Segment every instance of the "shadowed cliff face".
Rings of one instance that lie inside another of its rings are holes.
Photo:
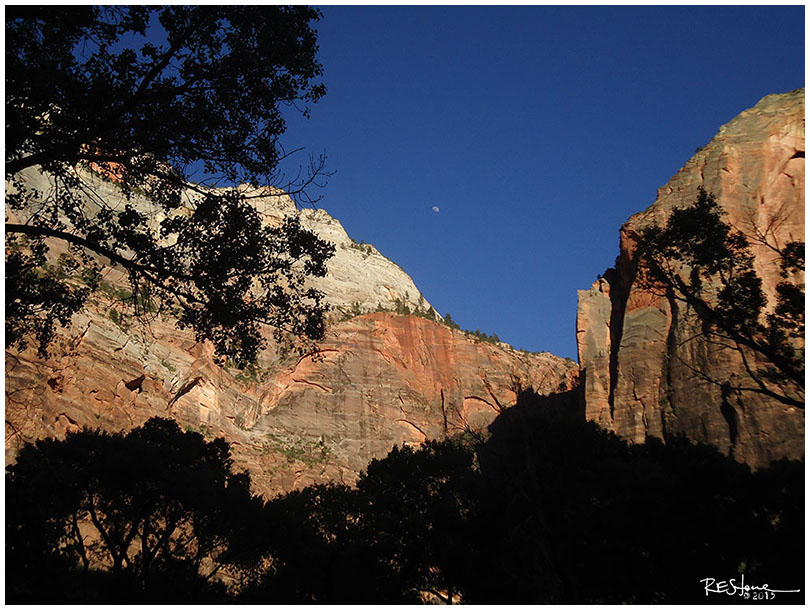
[[[804,411],[753,392],[723,392],[722,381],[745,378],[745,367],[738,353],[707,340],[694,313],[669,295],[656,294],[640,286],[636,279],[638,262],[635,253],[639,229],[653,223],[663,226],[672,210],[692,205],[701,186],[716,196],[729,224],[749,237],[755,257],[754,265],[770,303],[774,303],[775,287],[780,280],[778,258],[769,245],[783,246],[790,241],[804,241],[804,90],[767,97],[720,129],[714,139],[704,147],[660,190],[653,206],[629,219],[620,232],[620,252],[615,269],[611,269],[588,290],[579,291],[577,330],[578,352],[583,379],[586,417],[632,441],[680,435],[711,444],[753,467],[781,458],[803,457]]]
[[[85,426],[113,431],[128,430],[156,415],[175,418],[184,428],[198,430],[208,437],[223,436],[232,444],[236,466],[250,470],[256,491],[269,495],[328,480],[352,483],[372,458],[383,458],[395,444],[417,443],[467,429],[481,430],[516,399],[515,389],[531,387],[542,393],[575,387],[578,372],[574,363],[549,354],[524,354],[506,346],[477,342],[463,333],[420,317],[380,313],[366,314],[332,325],[317,354],[301,357],[283,355],[274,347],[262,354],[257,366],[248,372],[215,365],[210,347],[196,343],[190,333],[177,330],[170,319],[157,318],[148,329],[121,326],[108,316],[113,301],[101,293],[89,308],[76,317],[70,330],[61,334],[50,358],[42,361],[33,350],[6,353],[6,461],[12,461],[22,443],[46,436],[63,437],[66,432]]]

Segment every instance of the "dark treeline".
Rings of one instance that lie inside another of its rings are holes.
[[[754,473],[710,448],[679,439],[630,446],[580,417],[573,394],[542,397],[526,392],[491,425],[486,437],[470,435],[425,443],[421,448],[394,448],[386,458],[372,461],[356,486],[317,485],[264,502],[250,494],[248,475],[233,473],[227,444],[221,439],[209,442],[167,420],[154,419],[124,436],[86,431],[24,447],[6,477],[6,593],[8,603],[196,602],[285,603],[690,603],[740,603],[741,596],[706,594],[701,579],[727,580],[744,574],[746,583],[778,589],[804,589],[804,462],[780,462]],[[775,594],[776,603],[803,603],[804,592]]]

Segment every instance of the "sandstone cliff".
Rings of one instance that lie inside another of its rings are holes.
[[[804,240],[804,90],[769,96],[728,123],[660,190],[653,206],[629,219],[620,232],[620,249],[615,268],[610,269],[588,290],[579,291],[577,339],[586,417],[636,443],[650,436],[684,435],[697,441],[710,443],[753,467],[781,458],[799,458],[804,456],[804,411],[754,392],[723,392],[722,381],[742,379],[746,373],[738,353],[706,339],[693,315],[681,305],[639,285],[635,252],[639,229],[652,223],[663,225],[672,210],[693,204],[700,186],[713,193],[726,214],[726,221],[746,235],[766,239],[751,239],[756,269],[771,304],[779,277],[776,255],[763,241],[778,245]]]
[[[336,246],[336,254],[329,264],[329,275],[316,283],[336,311],[318,353],[302,357],[286,354],[274,344],[261,355],[256,366],[246,371],[215,365],[210,345],[196,343],[191,332],[177,330],[171,318],[158,317],[145,328],[116,313],[116,292],[126,288],[126,277],[116,269],[107,270],[104,289],[58,338],[48,359],[39,359],[34,349],[6,352],[6,461],[12,461],[22,443],[46,436],[58,437],[84,426],[112,431],[127,430],[155,415],[174,418],[184,427],[210,436],[224,436],[232,445],[237,467],[249,469],[256,490],[268,495],[326,481],[353,482],[371,459],[385,456],[396,443],[417,443],[467,429],[480,430],[515,400],[517,387],[531,387],[543,393],[574,388],[578,372],[574,363],[548,354],[525,354],[502,344],[489,344],[425,318],[373,310],[394,308],[398,302],[423,311],[431,309],[407,274],[369,245],[353,243],[337,220],[320,210],[297,211],[290,200],[274,193],[256,200],[270,222],[292,212],[301,215],[303,223]],[[108,200],[120,196],[114,185],[103,181],[95,185]],[[44,191],[48,179],[38,174],[28,177]],[[350,312],[374,312],[349,317]]]
[[[371,244],[358,243],[349,236],[339,221],[321,209],[298,209],[292,199],[280,190],[271,187],[253,188],[241,187],[269,225],[279,224],[285,215],[297,215],[303,226],[335,246],[335,254],[328,262],[328,274],[322,278],[310,278],[309,284],[322,292],[326,301],[338,315],[351,310],[367,312],[380,308],[394,310],[398,304],[406,305],[411,309],[432,310],[431,305],[425,300],[409,275],[396,264],[385,257]],[[84,205],[89,209],[98,208],[96,200],[103,200],[108,208],[121,211],[127,204],[150,217],[153,227],[157,229],[166,212],[136,192],[127,200],[116,184],[116,177],[108,172],[78,171],[85,185]],[[50,177],[33,168],[21,173],[22,178],[29,187],[38,191],[42,199],[53,196],[55,188]],[[10,216],[11,221],[25,222],[28,216],[37,212],[36,206],[32,206],[29,212]],[[65,250],[62,242],[52,241],[51,248],[57,254]],[[182,198],[191,200],[199,196],[190,188]],[[119,281],[114,271],[108,281],[112,283]],[[13,189],[13,185],[7,182],[5,187]]]

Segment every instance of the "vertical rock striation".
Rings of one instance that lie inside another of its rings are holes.
[[[727,124],[660,190],[651,208],[630,218],[620,230],[620,252],[615,265],[588,290],[579,291],[577,339],[586,417],[636,443],[650,436],[666,439],[668,435],[682,435],[711,445],[754,467],[782,458],[801,458],[804,454],[804,410],[754,392],[723,389],[724,381],[737,382],[746,378],[745,365],[737,352],[708,340],[691,310],[670,295],[643,288],[636,279],[638,262],[635,252],[640,228],[653,224],[664,225],[672,210],[693,204],[700,187],[714,194],[730,225],[749,236],[755,258],[755,268],[771,305],[780,278],[777,254],[767,244],[782,246],[790,241],[804,241],[804,89],[780,95],[769,95]]]

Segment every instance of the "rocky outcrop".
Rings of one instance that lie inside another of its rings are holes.
[[[395,444],[416,443],[466,430],[481,431],[506,407],[514,403],[517,389],[531,387],[542,393],[573,388],[578,374],[574,363],[548,354],[525,354],[505,346],[485,343],[427,319],[381,312],[358,316],[332,326],[317,353],[301,357],[264,353],[257,368],[247,371],[217,367],[210,347],[195,343],[191,336],[176,330],[169,320],[155,320],[148,329],[122,328],[104,315],[103,302],[79,314],[70,332],[63,335],[53,357],[41,361],[32,350],[6,353],[6,460],[11,461],[22,443],[46,436],[58,437],[84,426],[114,431],[131,429],[153,416],[174,417],[181,425],[209,436],[223,436],[231,443],[237,466],[250,470],[256,489],[267,495],[325,481],[353,482],[371,459],[385,456]]]
[[[302,356],[287,354],[273,342],[249,371],[217,366],[210,345],[197,343],[190,331],[177,330],[171,317],[158,316],[144,327],[119,312],[115,292],[127,289],[126,276],[115,268],[106,271],[104,287],[58,338],[48,359],[39,358],[34,349],[6,352],[6,462],[12,461],[22,444],[43,437],[58,437],[85,427],[124,432],[154,416],[173,417],[183,426],[211,437],[223,436],[231,443],[236,466],[250,470],[256,491],[269,495],[325,481],[353,482],[371,459],[385,456],[395,444],[416,443],[466,430],[481,431],[506,407],[515,402],[517,390],[530,387],[541,393],[572,389],[579,373],[574,363],[548,354],[526,354],[503,344],[490,344],[426,318],[375,310],[407,307],[424,313],[432,310],[408,275],[369,245],[353,243],[337,220],[320,210],[298,211],[287,197],[271,192],[253,200],[271,224],[286,214],[300,214],[302,223],[337,246],[327,277],[314,280],[336,312],[317,353]],[[113,184],[98,180],[95,188],[112,206],[121,195]],[[43,192],[48,188],[46,177],[32,174],[28,179]],[[138,206],[149,206],[149,202],[135,199]]]
[[[586,417],[636,443],[650,436],[666,439],[669,435],[684,435],[698,442],[709,443],[749,465],[758,466],[780,458],[801,458],[804,454],[804,410],[752,391],[728,391],[747,375],[739,353],[707,339],[693,313],[681,303],[640,285],[637,279],[638,262],[635,252],[639,229],[654,223],[662,226],[673,209],[687,207],[695,201],[699,186],[714,194],[726,214],[726,221],[749,237],[755,257],[755,268],[771,305],[779,278],[777,256],[769,246],[804,240],[804,90],[768,96],[727,124],[661,189],[651,208],[630,218],[620,231],[620,251],[615,265],[588,290],[578,291],[577,340]]]
[[[310,277],[308,285],[322,291],[326,301],[340,317],[343,313],[373,311],[379,309],[394,310],[405,305],[411,310],[432,311],[432,307],[422,295],[410,276],[398,265],[385,257],[372,244],[358,243],[349,236],[339,221],[322,209],[312,208],[299,209],[289,196],[280,190],[270,187],[244,187],[238,187],[243,190],[251,203],[261,214],[267,224],[278,225],[284,216],[297,215],[302,225],[335,246],[335,255],[327,261],[328,274],[323,278]],[[84,204],[90,211],[98,209],[98,201],[103,201],[108,208],[122,211],[127,204],[148,216],[153,228],[157,229],[167,213],[136,192],[128,200],[115,181],[116,177],[100,171],[76,170],[83,181]],[[30,188],[39,192],[42,199],[53,197],[56,190],[52,178],[36,169],[21,171],[21,178]],[[33,204],[27,212],[15,213],[7,211],[11,221],[23,223],[39,209]],[[181,198],[185,203],[200,198],[196,190],[189,189]],[[64,244],[54,240],[50,245],[55,256],[65,251]],[[7,189],[14,190],[13,183],[6,182]],[[188,211],[181,209],[180,214]]]

